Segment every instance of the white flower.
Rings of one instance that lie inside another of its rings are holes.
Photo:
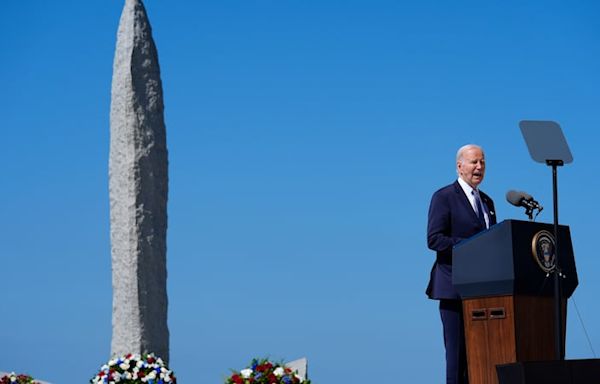
[[[277,367],[273,372],[274,375],[278,377],[283,376],[285,371],[284,370],[282,367]]]
[[[127,371],[130,367],[129,363],[128,362],[124,362],[120,364],[119,367],[125,371]]]
[[[249,378],[252,374],[253,370],[248,368],[240,371],[241,374],[243,378]]]

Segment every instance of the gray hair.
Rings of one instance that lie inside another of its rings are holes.
[[[458,149],[456,156],[456,162],[462,161],[462,157],[464,153],[465,152],[470,149],[479,149],[483,154],[483,148],[482,150],[481,146],[474,144],[467,144]]]
[[[458,149],[456,156],[456,162],[457,164],[456,173],[459,174],[458,165],[459,162],[463,163],[462,162],[462,158],[464,153],[468,150],[473,149],[480,149],[483,154],[484,152],[481,146],[474,144],[466,144]]]

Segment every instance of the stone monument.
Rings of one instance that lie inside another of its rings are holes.
[[[168,164],[165,127],[163,113],[163,97],[158,58],[148,18],[141,0],[126,0],[119,24],[113,70],[110,119],[109,185],[113,295],[112,336],[111,352],[114,357],[131,353],[154,353],[165,361],[169,360],[169,333],[167,324],[166,251],[168,176]]]

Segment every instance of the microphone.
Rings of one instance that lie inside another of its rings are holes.
[[[532,220],[532,213],[534,209],[538,210],[538,214],[543,210],[543,206],[536,201],[532,196],[527,193],[522,191],[517,191],[511,190],[506,193],[506,198],[509,203],[513,205],[518,207],[522,207],[526,208],[526,213]]]

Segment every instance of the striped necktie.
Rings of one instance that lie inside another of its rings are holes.
[[[483,205],[479,195],[479,193],[474,190],[472,192],[473,196],[474,195],[477,214],[480,221],[483,225],[483,226],[487,228],[487,225],[485,220],[484,211]]]

